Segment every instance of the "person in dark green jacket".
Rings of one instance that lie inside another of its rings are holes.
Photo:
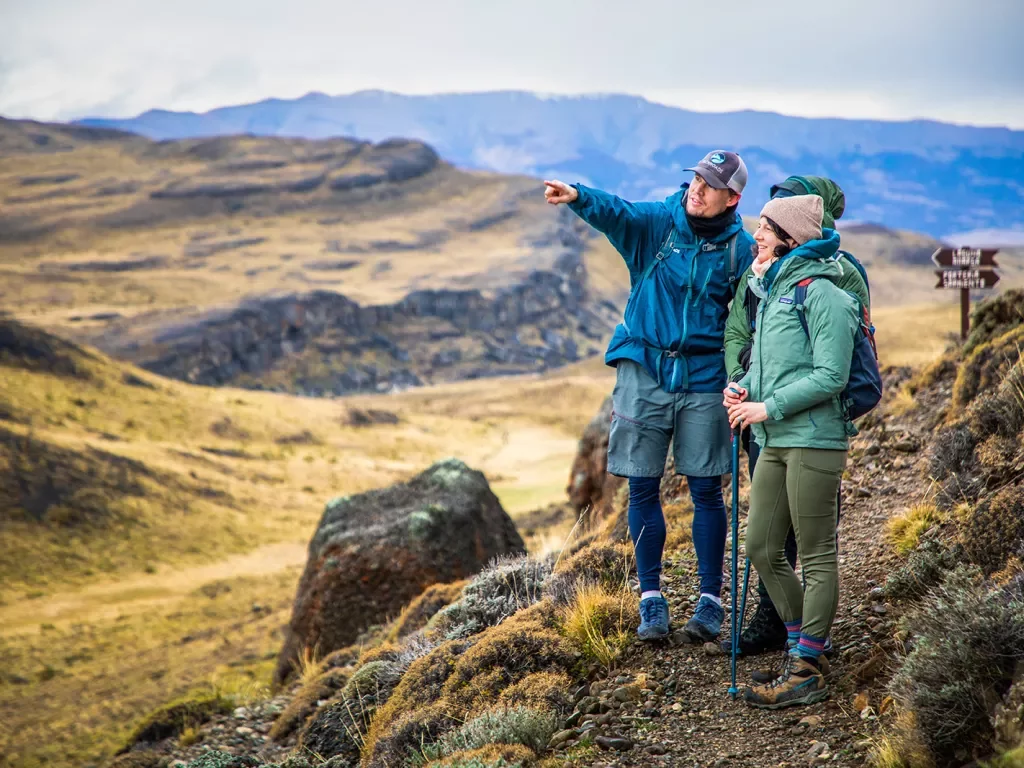
[[[739,281],[738,300],[732,302],[724,336],[725,357],[730,381],[739,381],[748,369],[758,302],[757,296],[747,287],[752,270],[748,270]],[[785,627],[774,606],[760,575],[757,584],[759,600],[752,619],[741,634],[738,652],[744,656],[784,649],[787,636]],[[836,220],[842,217],[845,210],[845,194],[839,185],[830,179],[818,176],[791,176],[770,188],[771,198],[815,194],[823,199],[823,228],[834,229]],[[869,287],[849,254],[841,250],[837,252],[836,260],[842,270],[842,275],[836,282],[837,286],[856,296],[870,312]],[[751,440],[749,427],[743,431],[743,446],[747,453],[749,474],[752,478],[758,455],[757,444]],[[790,529],[785,548],[787,559],[795,569],[797,556],[795,533]],[[731,651],[731,638],[721,642],[726,653]]]
[[[836,285],[842,270],[834,259],[841,238],[833,229],[822,229],[823,199],[815,194],[770,200],[763,209],[755,239],[759,248],[748,283],[760,299],[749,370],[737,384],[730,384],[724,392],[731,426],[750,425],[760,451],[751,487],[746,548],[786,626],[788,637],[786,659],[773,681],[746,689],[745,700],[756,707],[773,708],[818,702],[828,696],[823,651],[837,607],[839,594],[836,536],[837,493],[854,427],[845,419],[839,398],[849,378],[855,335],[859,327],[857,300]],[[806,590],[784,554],[785,540],[791,524],[794,530],[806,585]],[[807,293],[801,306],[794,297],[799,284]]]

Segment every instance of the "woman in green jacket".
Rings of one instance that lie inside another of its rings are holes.
[[[754,706],[771,709],[820,701],[827,696],[822,651],[838,606],[838,564],[836,546],[836,495],[846,460],[852,425],[845,420],[838,397],[847,384],[858,321],[856,300],[833,283],[842,276],[834,258],[839,246],[839,234],[822,226],[823,203],[817,195],[772,199],[763,209],[755,238],[758,250],[749,287],[761,298],[749,371],[739,383],[728,386],[724,394],[732,426],[749,425],[761,452],[752,480],[746,549],[786,625],[789,641],[784,663],[774,681],[747,689],[744,699]],[[795,531],[806,589],[785,558],[784,543],[791,523]],[[799,284],[806,293],[803,305],[798,305],[795,296]]]

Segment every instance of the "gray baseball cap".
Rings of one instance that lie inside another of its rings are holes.
[[[717,189],[729,189],[741,195],[748,178],[747,167],[738,154],[723,150],[715,150],[707,154],[696,166],[684,169],[697,173],[710,186]]]

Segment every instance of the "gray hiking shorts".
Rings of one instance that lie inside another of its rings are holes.
[[[636,362],[621,359],[617,365],[616,383],[613,392],[613,411],[609,439],[607,471],[613,475],[625,477],[660,477],[663,473],[671,441],[677,473],[699,477],[719,476],[730,472],[731,457],[730,446],[731,432],[721,393],[690,393],[670,394],[661,389],[653,378]]]

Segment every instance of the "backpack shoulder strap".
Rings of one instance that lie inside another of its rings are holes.
[[[756,325],[759,299],[749,287],[748,285],[743,288],[743,295],[742,299],[744,303],[745,312],[748,325],[751,332],[756,331]]]
[[[740,233],[738,232],[729,240],[728,251],[728,280],[730,287],[735,286],[738,278],[737,271],[738,262],[737,257],[737,241]]]
[[[667,235],[661,246],[654,257],[648,263],[637,282],[637,285],[645,280],[651,273],[660,261],[664,260],[672,251],[675,240],[675,227],[671,226]]]
[[[795,306],[801,326],[810,341],[810,333],[805,314],[805,304],[807,288],[816,278],[812,277],[799,281],[795,287],[794,298]]]

